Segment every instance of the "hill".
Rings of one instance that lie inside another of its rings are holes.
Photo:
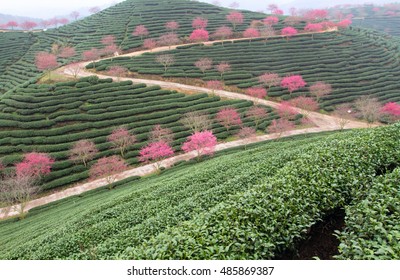
[[[311,35],[305,34],[288,39],[279,37],[266,39],[245,40],[221,43],[215,43],[211,46],[198,45],[179,47],[175,50],[163,52],[174,56],[175,62],[165,74],[160,64],[156,63],[155,58],[160,53],[150,52],[139,56],[118,58],[97,62],[95,66],[98,71],[103,71],[114,65],[120,65],[126,67],[134,74],[152,74],[152,80],[159,74],[159,79],[184,78],[200,79],[204,81],[213,80],[223,80],[226,86],[234,86],[243,90],[250,87],[261,85],[257,77],[266,72],[272,72],[277,73],[282,77],[292,74],[300,74],[309,85],[319,81],[323,81],[331,84],[333,89],[332,94],[321,98],[321,107],[328,111],[332,110],[336,104],[351,102],[362,96],[371,96],[376,97],[383,102],[400,102],[400,82],[397,78],[400,73],[400,62],[397,42],[378,32],[361,29],[353,29]],[[215,66],[221,62],[228,62],[233,68],[222,77],[214,68],[203,73],[195,66],[195,61],[205,57],[212,59]],[[268,97],[278,97],[284,100],[308,93],[307,87],[290,95],[288,90],[278,87],[272,87],[268,92]],[[92,63],[86,68],[92,68]]]
[[[186,112],[196,112],[207,113],[213,119],[218,111],[226,107],[233,107],[237,109],[245,126],[255,127],[254,121],[245,114],[254,103],[243,100],[222,100],[218,97],[205,94],[197,94],[187,95],[174,91],[162,90],[159,86],[147,87],[143,84],[134,84],[130,81],[117,83],[113,83],[111,79],[100,80],[96,77],[90,77],[76,81],[46,85],[32,85],[18,89],[15,93],[0,100],[0,122],[3,129],[0,133],[0,158],[3,164],[10,167],[22,159],[24,153],[35,151],[49,153],[56,161],[51,174],[43,178],[45,190],[70,185],[81,180],[88,178],[88,168],[98,159],[105,156],[118,155],[118,150],[113,149],[107,138],[115,128],[125,127],[136,136],[137,141],[124,155],[130,165],[138,164],[138,158],[139,150],[147,143],[149,134],[155,125],[159,124],[172,130],[174,138],[172,145],[175,151],[180,151],[182,144],[191,133],[191,129],[184,127],[180,120]],[[87,139],[94,141],[100,151],[87,168],[82,164],[75,165],[69,158],[69,151],[76,141]],[[228,131],[214,119],[211,129],[220,140],[231,136],[238,132],[239,127],[235,126]],[[269,113],[258,125],[258,129],[265,130],[273,119],[280,118],[270,108],[266,108]]]
[[[0,13],[0,25],[3,24],[4,24],[10,21],[15,21],[21,23],[25,21],[31,21],[38,22],[42,21],[42,19],[36,18],[27,17],[19,16],[4,14]]]
[[[318,135],[290,141],[267,143],[249,150],[221,156],[193,166],[180,166],[161,175],[123,184],[111,191],[101,189],[36,209],[25,220],[18,222],[11,220],[0,223],[0,259],[275,259],[288,254],[296,255],[296,251],[312,225],[341,207],[349,209],[345,228],[338,228],[343,232],[338,252],[329,252],[342,258],[359,259],[370,259],[375,257],[397,259],[400,253],[397,243],[386,243],[388,231],[393,236],[398,236],[399,230],[390,226],[396,224],[398,217],[399,192],[391,196],[397,185],[392,183],[392,178],[398,178],[398,171],[394,169],[400,165],[399,125],[389,127],[335,134],[328,137]],[[382,230],[377,230],[374,223],[365,222],[363,227],[358,226],[357,214],[368,210],[364,200],[377,195],[384,199],[379,207],[385,207],[384,200],[391,204],[390,212],[368,212],[371,218],[383,221]],[[364,232],[375,242],[367,241],[364,253],[357,250],[358,237]],[[380,193],[375,191],[383,185],[388,191]],[[377,251],[383,244],[387,250]]]
[[[0,72],[0,94],[12,89],[16,86],[31,79],[35,80],[40,74],[34,67],[34,55],[40,51],[50,51],[53,44],[75,46],[79,54],[84,50],[102,47],[101,40],[105,35],[114,35],[118,45],[123,51],[143,45],[141,39],[131,35],[137,25],[145,25],[150,33],[150,37],[155,38],[162,34],[166,33],[165,23],[174,20],[180,24],[180,28],[177,32],[180,37],[188,36],[192,30],[191,22],[195,17],[200,16],[207,18],[209,22],[208,29],[211,33],[222,24],[230,24],[224,19],[230,10],[199,2],[183,0],[160,1],[154,0],[127,0],[93,15],[56,29],[51,29],[45,32],[31,33],[31,43],[25,46],[29,49],[25,49],[14,63],[7,63],[7,68]],[[244,11],[245,19],[244,24],[238,27],[238,31],[243,31],[253,20],[265,18],[266,14]],[[7,57],[8,49],[0,48],[0,64],[4,64],[3,57]],[[0,43],[4,40],[4,34],[0,32]],[[21,44],[17,40],[15,44]]]

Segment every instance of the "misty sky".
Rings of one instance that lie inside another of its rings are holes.
[[[113,3],[121,2],[124,0],[0,0],[0,13],[13,15],[26,16],[38,18],[49,18],[58,15],[68,15],[71,11],[84,8],[96,6],[104,7]],[[372,1],[364,0],[340,0],[330,1],[308,0],[278,0],[274,1],[268,0],[220,0],[221,3],[227,6],[234,1],[238,2],[241,9],[258,10],[264,10],[270,3],[276,3],[285,10],[289,9],[291,7],[296,7],[301,9],[314,7],[319,8],[349,3],[353,4],[372,3],[372,2],[380,4],[393,2],[393,0],[376,0]],[[210,3],[214,0],[203,0],[201,1]]]

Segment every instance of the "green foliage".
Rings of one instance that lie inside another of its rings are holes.
[[[400,226],[399,222],[400,218],[400,194],[399,190],[400,174],[400,169],[398,168],[391,173],[377,178],[372,182],[371,186],[366,186],[368,189],[367,194],[361,193],[361,199],[357,199],[350,205],[346,207],[346,228],[343,232],[339,233],[339,238],[341,242],[339,249],[340,254],[337,259],[355,259],[370,260],[379,259],[398,260],[400,257]]]

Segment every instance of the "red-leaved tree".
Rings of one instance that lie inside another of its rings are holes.
[[[266,110],[262,107],[254,106],[250,108],[249,109],[246,113],[246,116],[250,118],[254,121],[255,125],[255,129],[257,130],[259,125],[263,119],[265,119],[267,116],[268,115]]]
[[[35,60],[35,64],[38,70],[41,71],[47,71],[48,73],[48,78],[51,79],[50,72],[51,74],[51,71],[59,66],[56,55],[50,53],[44,52],[40,52],[36,54]]]
[[[317,102],[319,102],[322,97],[328,95],[332,93],[332,87],[330,84],[323,82],[316,82],[316,83],[310,86],[309,90],[311,95],[315,96]]]
[[[94,48],[91,49],[83,52],[82,55],[83,60],[88,61],[92,61],[93,65],[93,70],[95,67],[95,63],[94,61],[98,59],[100,56],[100,51],[98,49]]]
[[[206,28],[208,24],[208,20],[201,17],[196,17],[192,22],[192,27],[195,29],[204,29]]]
[[[266,86],[270,89],[273,86],[279,86],[281,81],[281,77],[278,74],[274,73],[264,73],[264,74],[258,77],[259,82]]]
[[[76,142],[70,150],[69,153],[69,158],[71,161],[78,162],[82,162],[86,168],[87,162],[93,159],[98,152],[98,150],[94,142],[87,140],[81,140],[77,142]]]
[[[209,40],[209,34],[207,30],[203,29],[195,29],[191,34],[189,38],[190,41],[195,42],[204,42]]]
[[[134,36],[140,37],[143,42],[143,37],[148,36],[149,34],[149,32],[147,28],[143,25],[137,25],[133,33],[131,34]]]
[[[139,161],[143,162],[148,163],[152,161],[156,161],[155,164],[156,169],[159,170],[161,165],[159,161],[166,158],[173,156],[174,153],[172,149],[166,142],[162,141],[158,142],[151,143],[145,147],[144,147],[140,150],[139,157]]]
[[[130,134],[128,130],[125,128],[116,128],[107,138],[107,139],[112,145],[115,149],[119,149],[121,155],[123,158],[125,152],[127,148],[134,144],[136,142],[136,138],[135,136]]]
[[[314,39],[314,33],[323,31],[324,27],[321,23],[309,23],[305,26],[304,31],[312,33],[312,39]]]
[[[307,84],[303,79],[301,75],[291,75],[293,76],[288,76],[282,79],[281,82],[281,87],[284,88],[288,89],[291,95],[294,91],[295,91],[306,86]]]
[[[31,30],[39,25],[35,22],[31,21],[26,21],[21,24],[20,25],[21,28],[25,30]]]
[[[216,118],[216,120],[229,131],[230,128],[234,126],[238,126],[242,124],[242,121],[240,116],[236,109],[232,108],[224,108],[226,109],[222,109],[217,113]]]
[[[391,121],[396,121],[400,120],[400,104],[393,102],[388,102],[390,103],[386,103],[382,108],[382,113],[390,118]]]
[[[31,177],[36,179],[40,178],[44,175],[51,173],[51,168],[54,162],[54,161],[51,157],[44,153],[39,153],[33,152],[24,155],[24,160],[16,165],[16,172],[17,176],[22,176],[20,177],[26,176]]]
[[[213,63],[212,59],[208,58],[202,58],[195,62],[195,66],[201,70],[204,75],[205,73],[205,71],[211,69],[213,64]]]
[[[123,159],[121,157],[117,156],[112,156],[108,157],[104,157],[100,159],[91,167],[89,172],[90,176],[91,179],[105,178],[107,183],[109,184],[109,189],[110,189],[114,186],[110,185],[116,180],[116,176],[127,169],[127,165]]]
[[[183,144],[182,149],[184,151],[187,153],[192,151],[196,151],[197,155],[197,159],[204,155],[211,155],[214,153],[215,147],[217,144],[217,139],[213,134],[211,131],[203,131],[201,132],[197,132],[192,135],[188,137],[187,141]]]
[[[336,24],[337,27],[341,29],[345,29],[349,27],[352,23],[353,22],[349,19],[345,19]]]
[[[13,31],[14,29],[15,28],[19,26],[19,24],[15,21],[9,21],[6,25],[7,27],[12,29]]]
[[[294,107],[301,108],[302,110],[303,108],[302,113],[306,118],[308,116],[311,111],[315,111],[319,109],[319,106],[317,102],[313,99],[309,97],[300,96],[296,98],[291,100],[290,99],[290,104]]]
[[[242,24],[243,24],[244,18],[243,14],[241,12],[235,11],[233,11],[227,15],[226,18],[231,24],[232,24],[234,32],[236,30],[236,26]]]

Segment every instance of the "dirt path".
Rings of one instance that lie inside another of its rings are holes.
[[[271,134],[254,137],[250,139],[241,140],[218,144],[215,151],[217,151],[249,144],[288,136],[336,130],[340,128],[339,124],[340,120],[337,118],[315,112],[308,112],[296,107],[296,110],[306,115],[315,125],[316,127],[286,132],[281,135],[277,134]],[[157,85],[163,88],[196,92],[204,92],[217,95],[224,98],[233,99],[241,99],[254,101],[254,98],[238,93],[221,90],[213,91],[205,88],[163,81],[128,78],[120,78],[119,80],[124,81],[130,80],[135,83],[143,83],[149,85]],[[72,196],[107,185],[106,179],[99,179],[94,181],[83,184],[28,202],[25,207],[25,211],[29,211],[30,209]],[[117,175],[116,182],[132,176],[142,176],[150,174],[156,171],[154,164],[149,164],[128,170]],[[191,159],[195,157],[195,152],[190,153],[181,154],[171,158],[161,161],[159,166],[168,167],[179,161]],[[19,204],[8,208],[0,208],[0,219],[2,219],[18,215]],[[349,121],[344,128],[348,129],[369,127],[366,123],[355,121]],[[92,76],[94,73],[86,71],[86,66],[90,62],[83,62],[80,64],[81,72],[77,75],[80,77]],[[256,103],[276,108],[279,106],[279,103],[260,99]],[[57,72],[64,75],[73,75],[68,65],[58,69]],[[173,46],[169,47],[162,47],[152,50],[155,52],[174,49],[178,46]],[[132,53],[126,54],[123,56],[137,56],[149,51],[138,51]],[[110,76],[95,74],[100,78],[110,78]],[[118,80],[116,76],[111,78]],[[215,42],[206,42],[211,44]]]

